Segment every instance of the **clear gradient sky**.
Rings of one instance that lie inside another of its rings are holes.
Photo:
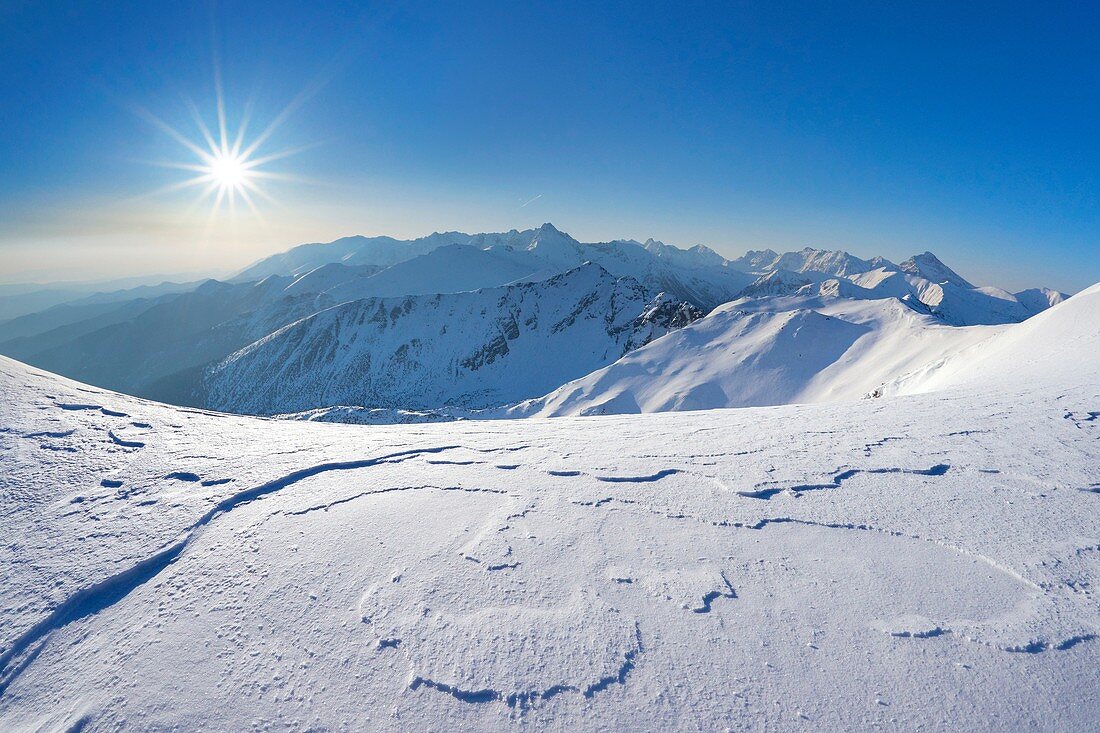
[[[8,2],[0,3],[0,281],[80,279],[158,272],[226,271],[293,244],[358,233],[418,236],[436,230],[498,231],[550,222],[584,241],[652,237],[683,246],[703,242],[730,257],[752,248],[827,247],[899,259],[929,248],[973,281],[1015,289],[1040,284],[1074,292],[1100,279],[1100,9],[1097,3],[678,3],[244,2]],[[196,190],[156,192],[193,174],[153,162],[196,162],[193,154],[138,111],[145,110],[196,141],[201,137],[185,101],[191,98],[211,126],[216,125],[215,66],[221,67],[229,128],[235,130],[249,99],[254,100],[251,136],[297,101],[257,154],[312,146],[264,167],[294,180],[261,180],[271,200],[257,199],[258,216],[240,205],[235,216],[195,201]]]

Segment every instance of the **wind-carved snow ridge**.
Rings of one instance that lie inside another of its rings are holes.
[[[369,490],[331,501],[306,507],[298,510],[291,510],[282,512],[289,516],[299,516],[319,511],[324,512],[336,507],[368,497],[375,497],[383,494],[395,492],[418,491],[461,492],[470,493],[483,493],[503,495],[508,495],[508,492],[502,490],[487,488],[456,486],[427,485],[415,485],[391,487]],[[417,452],[408,455],[419,455]]]
[[[423,688],[446,694],[463,703],[478,704],[497,702],[522,712],[540,703],[566,693],[578,694],[585,698],[593,698],[615,685],[626,685],[644,649],[639,625],[635,622],[631,631],[622,635],[616,643],[621,644],[616,652],[609,649],[595,659],[575,658],[578,667],[568,673],[578,676],[589,670],[599,675],[588,679],[564,678],[551,683],[555,672],[532,672],[532,678],[545,680],[545,686],[533,686],[521,677],[506,676],[512,684],[507,687],[475,686],[472,679],[468,682],[456,682],[448,678],[436,678],[415,671],[409,682],[409,689],[414,691]],[[530,655],[539,654],[544,628],[532,628]],[[520,660],[520,664],[536,663],[544,655],[551,659],[559,655],[547,647],[538,657]],[[556,637],[568,632],[565,628],[556,629],[551,625],[550,635]],[[553,614],[542,613],[538,618],[545,619],[553,618]],[[485,660],[492,667],[492,656]],[[458,676],[467,677],[462,671],[458,671]],[[491,679],[496,675],[490,671]]]
[[[595,476],[596,480],[611,483],[649,483],[658,481],[666,477],[680,473],[681,469],[662,469],[652,474],[641,476]]]
[[[715,590],[709,591],[702,597],[701,605],[690,610],[696,613],[709,613],[714,602],[720,598],[727,598],[732,599],[736,598],[736,592],[724,572],[719,573],[723,587]]]
[[[136,440],[126,439],[119,436],[112,430],[108,430],[108,436],[111,441],[117,445],[128,448],[144,448],[146,443]]]
[[[107,416],[114,417],[128,417],[127,413],[111,410],[96,404],[74,403],[55,403],[58,408],[67,411],[88,411],[86,410],[98,411]]]
[[[55,608],[51,614],[14,640],[10,648],[0,655],[0,697],[4,694],[10,685],[34,658],[48,639],[50,633],[72,622],[96,613],[124,598],[131,591],[154,577],[186,548],[188,538],[184,538],[124,571],[80,591]],[[19,659],[29,649],[29,654]]]
[[[36,655],[35,649],[21,663],[17,658],[34,645],[46,641],[50,633],[72,622],[96,613],[114,604],[154,577],[179,556],[203,528],[215,518],[241,505],[322,473],[366,468],[391,460],[408,456],[441,453],[461,446],[452,445],[399,451],[373,458],[320,464],[297,470],[281,477],[242,491],[222,499],[185,530],[180,539],[146,559],[104,580],[79,591],[60,604],[46,617],[15,639],[10,648],[0,655],[0,697]],[[194,474],[180,472],[168,476],[186,480],[199,479]],[[102,409],[95,406],[81,406],[77,409]]]
[[[1065,413],[1064,418],[1073,422],[1076,427],[1083,429],[1096,422],[1100,419],[1100,411],[1089,410],[1084,412],[1076,412],[1068,411]]]
[[[840,488],[845,481],[861,474],[906,474],[924,476],[943,476],[950,468],[950,464],[937,464],[927,469],[885,468],[861,469],[857,468],[846,469],[836,472],[829,483],[803,484],[783,486],[774,486],[752,490],[738,491],[739,495],[748,498],[763,499],[767,500],[783,492],[789,492],[796,494],[812,491],[835,489]]]

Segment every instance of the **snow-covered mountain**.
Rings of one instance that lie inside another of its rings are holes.
[[[861,312],[911,311],[928,316],[927,327],[1017,323],[1063,299],[1063,294],[1039,288],[1013,294],[991,287],[975,287],[928,251],[896,265],[880,257],[862,259],[846,252],[806,248],[797,252],[755,251],[730,262],[703,245],[683,249],[652,240],[582,243],[548,223],[532,230],[476,234],[445,232],[406,242],[387,237],[350,237],[327,244],[306,244],[254,264],[229,282],[209,281],[194,287],[102,295],[0,324],[0,352],[74,378],[137,395],[189,405],[282,413],[338,407],[419,412],[453,406],[497,407],[493,400],[511,401],[538,396],[604,367],[647,339],[629,338],[596,348],[588,335],[538,331],[525,335],[525,357],[508,359],[509,369],[461,375],[450,364],[461,348],[486,349],[495,337],[486,327],[508,317],[506,304],[489,304],[475,312],[454,311],[444,335],[437,311],[418,307],[382,340],[357,321],[331,321],[337,313],[367,312],[375,299],[420,298],[423,303],[481,302],[477,291],[518,286],[545,311],[567,309],[577,302],[576,292],[558,287],[556,277],[590,263],[616,279],[633,281],[631,313],[616,310],[607,294],[593,294],[587,313],[610,324],[637,317],[647,302],[681,313],[667,321],[678,325],[718,308],[715,321],[730,322],[730,310],[774,311],[808,310],[831,317],[828,308],[861,311],[844,303],[879,302]],[[827,332],[839,325],[806,313],[739,320],[728,335],[713,337],[731,348],[743,339],[762,346],[794,330],[822,347],[806,364],[832,365],[838,345]],[[652,404],[737,404],[816,397],[802,388],[735,387],[730,380],[749,379],[753,370],[727,368],[738,360],[713,349],[699,354],[706,370],[735,396],[725,403],[682,394]],[[875,339],[887,344],[892,338],[875,330],[902,328],[899,321],[872,317]],[[329,388],[299,370],[307,362],[340,388]],[[412,381],[378,376],[385,364]],[[394,349],[423,355],[406,363]],[[355,362],[340,350],[355,342]],[[256,377],[253,381],[230,377],[238,370]],[[801,381],[828,382],[807,371]],[[297,348],[286,344],[289,337],[303,340]],[[217,384],[230,379],[231,393]]]
[[[382,271],[368,278],[348,278],[346,285],[335,284],[327,291],[335,300],[458,291],[544,278],[591,260],[615,275],[637,279],[654,295],[663,292],[707,311],[737,298],[790,294],[804,285],[835,279],[842,281],[832,289],[846,288],[842,296],[864,299],[887,297],[921,301],[930,313],[952,325],[987,325],[1019,322],[1067,296],[1040,287],[1015,295],[993,287],[976,287],[928,251],[896,265],[879,256],[865,260],[844,251],[806,248],[796,252],[753,251],[730,261],[701,245],[685,250],[649,239],[644,245],[630,239],[585,245],[547,223],[537,229],[491,234],[438,233],[404,243],[388,238],[349,238],[326,245],[305,245],[257,263],[238,276],[245,279],[262,273],[299,275],[333,262],[379,266]],[[870,292],[849,287],[847,280]]]
[[[1015,293],[1014,297],[1032,314],[1037,314],[1061,302],[1070,296],[1066,294],[1047,288],[1033,288]]]
[[[358,405],[383,408],[423,409],[448,405],[483,408],[535,395],[607,363],[702,314],[685,304],[649,301],[646,289],[632,279],[615,277],[591,262],[545,281],[452,294],[360,299],[329,308],[288,325],[229,356],[207,373],[203,404],[220,410],[259,414],[291,412],[332,405]]]
[[[604,417],[367,427],[267,420],[175,408],[104,391],[0,357],[0,730],[546,730],[1093,730],[1100,715],[1100,418],[1100,286],[956,352],[914,394],[831,404]],[[830,316],[758,310],[774,334],[778,318],[813,325]]]
[[[995,327],[955,328],[894,298],[859,300],[808,293],[784,298],[768,297],[740,300],[720,307],[706,317],[626,355],[614,363],[564,385],[545,396],[504,410],[505,416],[554,416],[653,412],[851,400],[870,393],[885,382],[965,345],[988,338]]]
[[[916,255],[897,266],[900,271],[925,279],[933,283],[942,284],[947,283],[963,289],[972,289],[974,286],[948,267],[929,251]]]
[[[875,288],[866,289],[842,278],[799,286],[793,295],[769,294],[736,300],[682,329],[623,356],[620,360],[537,398],[491,413],[495,416],[518,417],[636,413],[850,400],[886,391],[907,392],[943,383],[944,375],[956,373],[960,351],[969,370],[973,354],[999,349],[1001,343],[1016,344],[1023,334],[1047,333],[1044,352],[1057,352],[1058,333],[1041,325],[1048,320],[1047,311],[1018,325],[949,327],[917,299],[864,295],[883,288],[889,293],[898,283],[898,273],[862,280]],[[1097,287],[1072,298],[1054,321],[1065,324],[1080,309],[1096,307]],[[1003,360],[1004,364],[1030,363],[1024,349],[1017,358]],[[762,283],[782,283],[796,274],[762,278]],[[988,376],[984,367],[970,373],[975,383]],[[1051,300],[1061,303],[1060,294],[1051,294]]]
[[[190,404],[192,392],[205,366],[293,321],[317,311],[317,300],[313,294],[294,295],[284,292],[292,278],[274,276],[257,283],[232,284],[210,280],[189,293],[139,303],[132,313],[120,308],[110,312],[105,318],[94,318],[31,337],[7,342],[0,348],[13,357],[24,358],[39,367],[52,370],[99,385],[143,396]]]
[[[1051,380],[1067,383],[1089,379],[1100,363],[1100,319],[1095,318],[1100,309],[1100,283],[1087,289],[1022,323],[997,330],[993,336],[968,346],[950,349],[938,358],[891,381],[880,392],[888,394],[910,394],[954,388],[982,389],[992,385],[1025,388]],[[1100,416],[1098,411],[1087,419],[1094,420]],[[1089,364],[1079,363],[1082,358]]]
[[[208,282],[190,292],[150,300],[143,298],[105,309],[89,303],[59,324],[47,314],[20,326],[19,336],[0,343],[0,352],[73,377],[137,395],[184,404],[203,405],[202,374],[234,352],[272,334],[287,325],[340,304],[370,298],[457,293],[517,283],[529,283],[528,292],[542,288],[557,275],[592,261],[604,261],[623,277],[638,276],[645,296],[629,317],[639,316],[645,303],[660,302],[679,308],[669,290],[691,295],[692,302],[719,302],[742,288],[747,276],[733,270],[710,271],[700,265],[716,258],[699,248],[684,251],[650,242],[651,252],[638,243],[583,245],[548,225],[525,233],[462,235],[459,243],[447,243],[458,235],[442,233],[411,244],[387,239],[340,241],[331,245],[306,245],[252,270],[253,274],[286,266],[292,274],[270,274],[260,281]],[[507,389],[510,399],[532,396],[620,356],[623,348],[607,349],[604,362],[593,362],[588,354],[577,357],[574,367],[541,373],[562,378],[557,384],[535,379],[536,391]],[[310,259],[317,250],[341,260],[315,267]],[[574,303],[561,288],[550,288],[554,296],[567,298],[557,306],[564,309]],[[468,400],[466,394],[445,394],[440,404]],[[609,311],[598,315],[613,324],[620,314]],[[478,316],[489,322],[502,314],[479,311]],[[539,361],[518,370],[540,372]],[[607,297],[594,301],[599,308],[608,305]],[[622,347],[641,343],[627,338]],[[304,405],[309,408],[329,406],[325,403]],[[395,261],[388,268],[377,262]]]
[[[731,265],[746,272],[765,273],[780,270],[799,272],[812,272],[835,276],[844,276],[867,271],[877,266],[874,262],[862,260],[842,250],[832,251],[807,247],[799,251],[781,254],[769,249],[761,251],[750,251],[740,258],[731,261]]]
[[[272,275],[289,275],[308,279],[311,272],[323,269],[331,279],[334,265],[379,267],[382,271],[368,278],[348,278],[346,284],[333,283],[333,288],[324,290],[338,302],[361,298],[456,292],[504,285],[523,280],[541,280],[592,261],[617,277],[631,277],[648,289],[651,298],[663,292],[707,311],[735,297],[754,278],[731,266],[721,256],[701,245],[685,250],[651,240],[644,244],[631,240],[583,244],[548,223],[534,230],[472,235],[456,232],[439,233],[403,243],[389,238],[346,238],[327,245],[306,244],[252,265],[237,276],[237,281]]]

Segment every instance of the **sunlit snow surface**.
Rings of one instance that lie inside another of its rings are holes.
[[[1007,729],[1090,730],[1100,716],[1100,392],[1095,341],[1078,339],[1078,366],[1046,381],[1032,379],[846,404],[625,416],[376,427],[242,418],[173,408],[101,391],[0,358],[0,729],[417,730],[639,730]]]

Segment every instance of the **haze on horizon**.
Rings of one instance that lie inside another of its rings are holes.
[[[551,222],[582,241],[653,237],[683,247],[702,242],[730,258],[750,249],[842,248],[862,257],[881,255],[897,261],[930,249],[972,280],[1013,289],[1043,285],[1073,292],[1100,280],[1100,145],[1094,135],[1100,121],[1100,54],[1096,7],[1046,7],[1023,11],[935,3],[810,8],[787,4],[701,4],[689,9],[633,4],[593,8],[581,3],[535,8],[499,3],[378,5],[323,1],[303,10],[286,2],[156,6],[125,2],[60,9],[23,2],[0,8],[0,59],[6,71],[0,102],[7,113],[0,157],[0,282],[95,279],[154,273],[224,273],[296,244],[358,234],[412,238],[438,230],[503,231]],[[229,160],[204,161],[179,138],[205,149],[218,146],[218,88],[222,89],[229,150],[241,129],[243,145]],[[238,153],[258,138],[253,199],[213,200],[240,182]],[[212,176],[197,191],[181,185],[190,176]]]

